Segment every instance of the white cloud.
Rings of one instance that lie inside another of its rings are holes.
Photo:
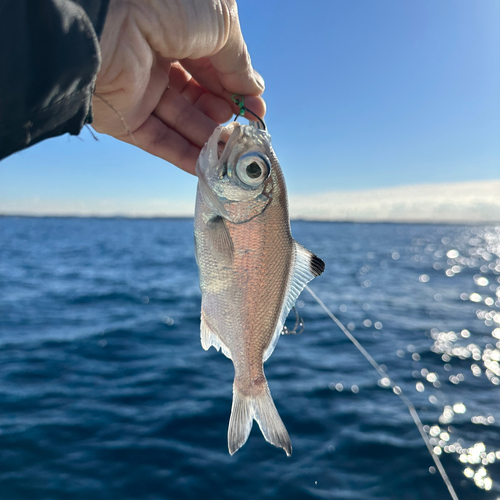
[[[163,199],[135,200],[107,199],[87,200],[48,200],[35,198],[20,200],[0,200],[0,214],[9,215],[63,216],[105,216],[146,217],[192,217],[194,213],[194,200],[180,199],[181,200]]]
[[[305,196],[293,196],[290,200],[291,217],[315,220],[356,221],[379,222],[383,221],[406,222],[500,222],[500,180],[485,181],[448,184],[439,184],[417,185],[388,188],[345,192],[335,191]]]
[[[415,185],[380,189],[352,191],[334,191],[310,195],[290,196],[291,218],[318,220],[379,222],[383,221],[400,222],[500,222],[500,180],[487,181],[446,184]],[[14,200],[0,200],[0,214],[11,215],[64,215],[87,216],[165,217],[191,217],[194,213],[194,199],[160,199],[138,200],[103,199],[82,201],[76,200],[50,200],[36,199]]]

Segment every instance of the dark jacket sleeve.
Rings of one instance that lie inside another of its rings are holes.
[[[77,135],[84,125],[92,121],[91,104],[93,88],[100,61],[98,38],[102,31],[107,11],[109,0],[0,0],[0,159],[47,138],[67,133]]]

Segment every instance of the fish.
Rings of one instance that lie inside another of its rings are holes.
[[[282,449],[291,457],[292,449],[290,437],[273,401],[264,372],[263,364],[272,355],[284,326],[286,318],[306,284],[325,270],[325,264],[322,260],[292,238],[289,218],[287,192],[282,170],[272,147],[270,134],[256,125],[244,125],[235,121],[226,126],[217,127],[200,153],[196,167],[198,182],[194,221],[195,255],[199,270],[200,286],[202,294],[200,335],[202,347],[207,350],[212,346],[232,360],[234,367],[233,399],[228,430],[228,448],[231,456],[245,444],[251,431],[253,420],[257,422],[266,441]]]

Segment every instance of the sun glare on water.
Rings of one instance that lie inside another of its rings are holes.
[[[448,381],[455,386],[475,378],[486,378],[494,387],[500,384],[500,227],[494,228],[471,228],[461,235],[460,248],[451,248],[445,252],[441,249],[432,252],[433,247],[427,246],[428,253],[432,253],[434,270],[444,272],[447,277],[451,278],[466,270],[474,270],[471,287],[478,291],[463,291],[459,299],[477,304],[476,317],[484,322],[485,326],[491,329],[490,335],[481,337],[466,329],[459,331],[440,331],[437,327],[431,330],[432,352],[440,356],[444,363],[444,370],[449,373]],[[424,426],[434,451],[438,456],[443,453],[456,454],[463,465],[463,475],[473,481],[478,488],[490,491],[495,483],[488,473],[488,467],[500,458],[500,450],[481,442],[465,444],[465,439],[460,437],[460,426],[468,421],[473,424],[487,426],[495,424],[495,418],[492,414],[479,415],[469,410],[464,402],[458,401],[453,404],[445,405],[439,419],[439,425]],[[423,380],[416,383],[416,391],[422,392],[426,391],[425,382],[437,388],[442,385],[436,373],[428,372],[424,367],[419,374]],[[418,278],[423,283],[427,283],[431,280],[426,273]],[[450,238],[446,237],[441,240],[444,245],[453,245]]]

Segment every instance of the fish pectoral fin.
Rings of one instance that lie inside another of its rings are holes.
[[[220,216],[216,216],[207,223],[209,231],[211,246],[219,258],[226,263],[232,263],[234,252],[234,247],[233,242],[226,225],[224,218]]]
[[[274,351],[280,335],[283,331],[283,327],[286,319],[289,313],[306,284],[316,277],[322,274],[325,268],[325,264],[322,260],[300,244],[294,240],[295,256],[293,268],[293,273],[282,308],[279,320],[270,343],[264,354],[263,361],[266,361]]]
[[[202,311],[201,320],[200,330],[201,336],[201,343],[204,350],[208,350],[213,345],[217,351],[222,350],[223,354],[231,360],[231,354],[229,349],[216,333],[211,330],[207,324],[203,313]]]

